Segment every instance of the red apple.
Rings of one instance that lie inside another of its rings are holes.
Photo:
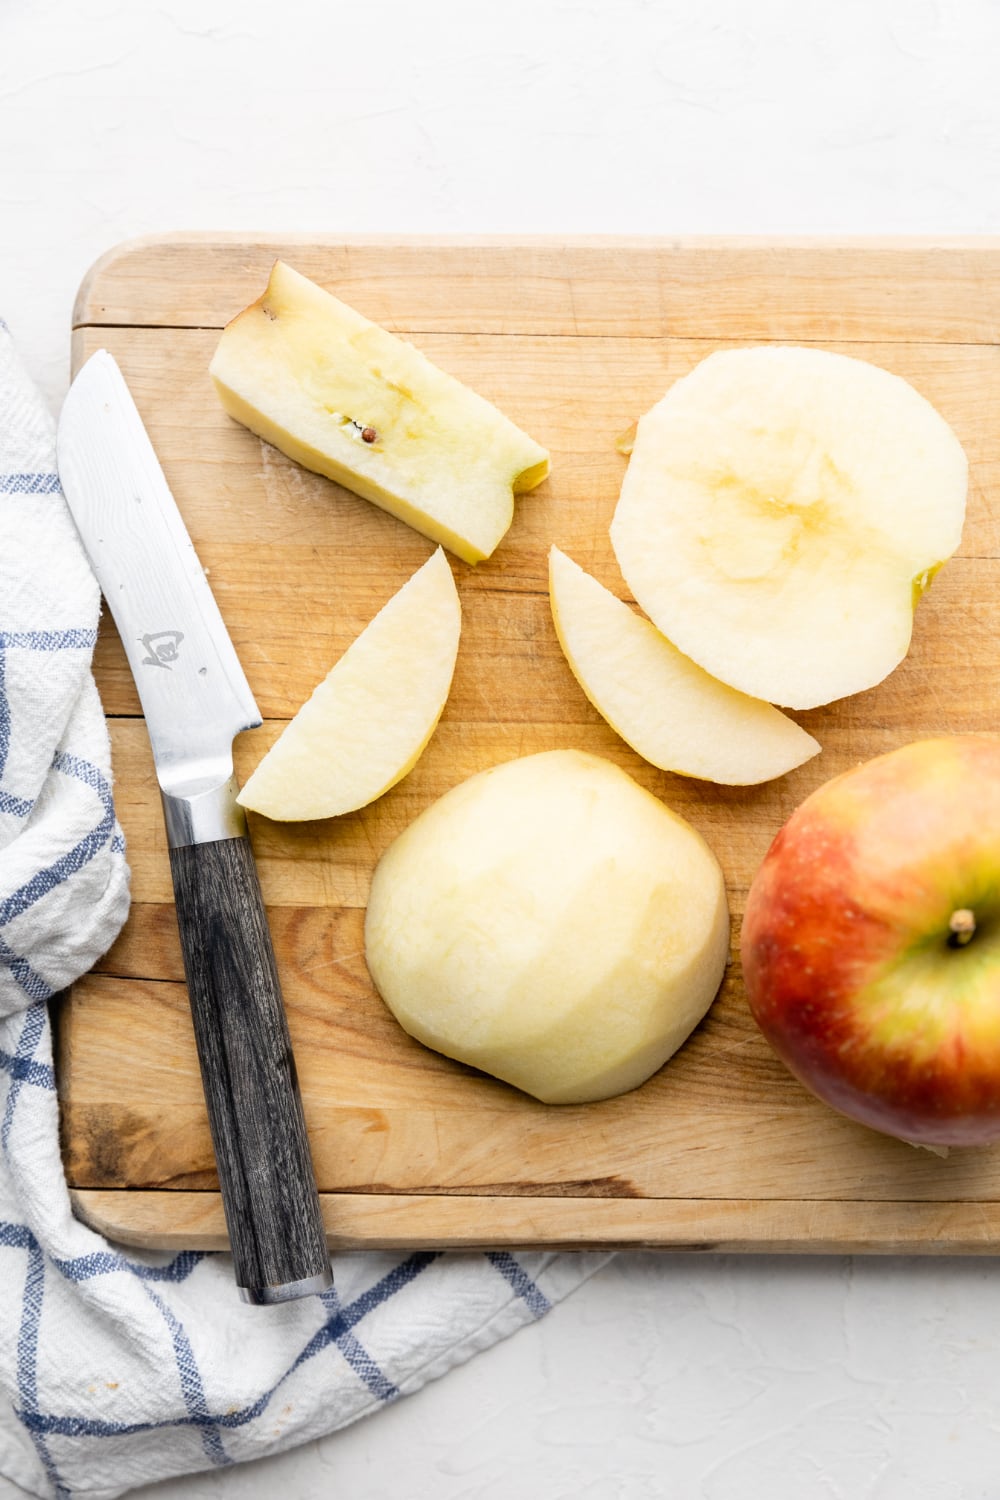
[[[903,1140],[931,1146],[976,1145],[1000,1139],[1000,738],[953,736],[912,743],[836,777],[807,798],[778,833],[752,884],[742,930],[742,960],[751,1010],[762,1031],[791,1071],[818,1097],[849,1117]]]

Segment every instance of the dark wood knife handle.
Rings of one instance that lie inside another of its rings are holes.
[[[236,1279],[246,1301],[277,1302],[320,1291],[330,1284],[330,1265],[295,1066],[268,926],[251,845],[244,836],[171,848],[170,857],[182,949],[200,1065]]]

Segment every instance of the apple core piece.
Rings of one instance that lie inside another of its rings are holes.
[[[225,326],[209,369],[226,412],[300,464],[331,479],[381,507],[471,564],[490,556],[511,524],[515,494],[535,488],[548,474],[549,453],[485,399],[436,366],[414,346],[376,324],[279,260],[261,297]]]

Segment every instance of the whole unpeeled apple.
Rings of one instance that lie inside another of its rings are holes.
[[[1000,1137],[1000,739],[956,736],[915,742],[835,778],[808,797],[779,832],[752,883],[742,931],[742,956],[750,1007],[764,1034],[794,1074],[820,1098],[854,1120],[912,1143],[933,1146],[978,1145]]]

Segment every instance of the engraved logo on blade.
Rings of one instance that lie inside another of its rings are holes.
[[[142,664],[161,667],[170,670],[170,664],[178,660],[180,643],[184,638],[183,632],[171,630],[146,634],[139,639],[149,654],[142,659]]]

